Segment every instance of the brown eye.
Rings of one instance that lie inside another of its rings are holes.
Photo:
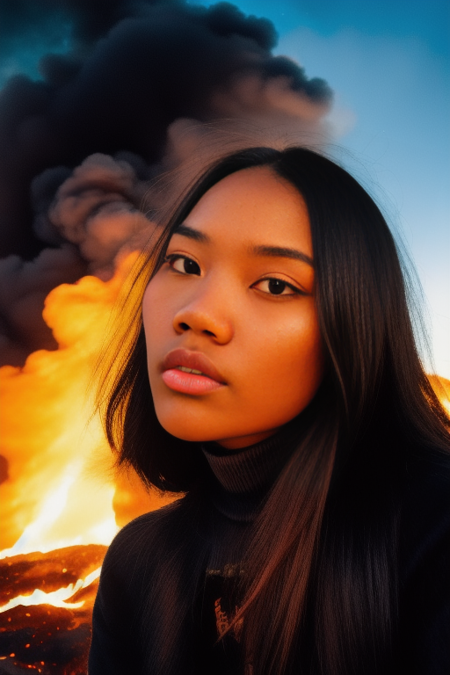
[[[176,271],[183,274],[194,275],[200,275],[201,271],[199,265],[193,260],[185,256],[176,255],[166,257],[166,262]]]
[[[282,294],[287,286],[287,284],[278,279],[270,279],[268,285],[269,292],[272,294],[276,294],[277,295]]]
[[[286,282],[280,279],[276,278],[268,278],[260,281],[255,284],[254,287],[261,291],[270,295],[282,295],[286,296],[289,295],[302,294],[301,290]]]

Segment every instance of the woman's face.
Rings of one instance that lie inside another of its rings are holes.
[[[277,176],[267,166],[238,171],[220,181],[203,196],[170,240],[165,262],[146,288],[143,304],[143,318],[147,348],[149,377],[156,413],[161,425],[172,435],[188,441],[216,441],[229,450],[244,447],[268,437],[303,410],[315,395],[323,375],[323,355],[314,294],[313,252],[308,214],[302,198],[291,184]]]

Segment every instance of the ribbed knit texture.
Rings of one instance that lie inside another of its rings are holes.
[[[243,522],[252,522],[283,467],[295,448],[298,435],[296,424],[289,423],[276,433],[268,438],[254,445],[235,451],[227,450],[218,444],[213,442],[203,444],[202,449],[212,471],[211,479],[209,487],[211,499],[216,508],[224,515],[234,521]]]
[[[210,499],[215,508],[213,535],[201,599],[201,609],[203,641],[211,671],[216,675],[240,675],[244,673],[243,655],[239,641],[232,630],[217,643],[221,630],[219,624],[228,625],[241,601],[237,586],[240,574],[245,573],[242,562],[252,534],[252,524],[262,507],[276,479],[296,447],[298,433],[298,422],[286,425],[276,433],[259,443],[232,452],[213,442],[202,445],[202,450],[211,469],[209,484]]]

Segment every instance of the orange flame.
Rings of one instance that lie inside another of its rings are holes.
[[[162,505],[154,495],[150,495],[132,478],[122,479],[119,489],[107,467],[111,465],[109,449],[98,418],[87,424],[92,414],[92,392],[88,392],[93,367],[108,332],[111,311],[135,255],[123,260],[113,278],[105,282],[95,277],[85,277],[75,284],[64,284],[54,289],[46,299],[44,318],[52,329],[59,346],[57,351],[38,351],[29,356],[24,368],[2,367],[0,393],[2,433],[0,451],[8,461],[9,477],[1,487],[3,503],[1,557],[36,551],[47,551],[64,546],[92,543],[108,544],[117,530],[113,502],[125,504],[126,515],[121,517],[120,525],[139,514]],[[127,491],[134,496],[127,498]]]

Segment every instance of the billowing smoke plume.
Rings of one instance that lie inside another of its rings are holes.
[[[35,231],[45,242],[62,244],[66,241],[76,245],[81,256],[87,263],[88,272],[108,278],[113,271],[111,266],[117,253],[128,243],[132,250],[140,249],[139,235],[150,228],[149,220],[138,210],[148,189],[148,183],[139,177],[139,168],[146,177],[146,169],[142,161],[130,154],[126,156],[126,160],[97,153],[86,158],[61,185],[56,192],[52,201],[48,206],[45,198],[48,182],[52,182],[52,170],[45,172],[36,178],[32,184],[32,193],[35,197],[36,206],[44,201],[44,208],[38,211],[34,224]]]
[[[45,296],[57,284],[73,281],[89,272],[107,280],[114,269],[114,261],[124,248],[138,248],[155,226],[142,210],[149,181],[187,164],[194,155],[204,161],[221,147],[231,148],[260,141],[274,133],[318,143],[326,141],[327,130],[323,120],[332,96],[324,80],[307,78],[302,68],[289,59],[271,55],[278,36],[270,20],[245,15],[232,4],[222,2],[207,8],[175,0],[154,1],[96,0],[41,0],[38,9],[34,0],[4,0],[2,23],[9,37],[1,42],[4,55],[19,47],[31,25],[54,43],[69,41],[66,54],[49,53],[40,60],[41,79],[35,81],[24,75],[12,75],[0,93],[0,234],[1,256],[13,256],[0,261],[0,344],[3,352],[0,362],[19,366],[31,350],[54,347],[53,338],[40,317]],[[25,263],[19,256],[36,259]],[[145,203],[152,205],[151,193]]]

